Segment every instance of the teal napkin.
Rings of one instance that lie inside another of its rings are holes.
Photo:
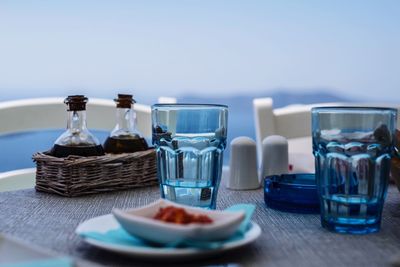
[[[17,263],[4,264],[0,264],[0,267],[72,267],[74,266],[73,261],[72,259],[65,257],[60,258],[44,259],[40,260],[28,261]]]
[[[251,217],[255,209],[255,206],[251,204],[240,204],[229,207],[225,210],[230,211],[236,211],[243,210],[245,213],[245,218],[239,227],[237,232],[232,236],[226,240],[209,242],[205,241],[190,240],[178,241],[177,242],[165,245],[160,245],[152,243],[147,242],[128,233],[121,227],[114,229],[108,231],[104,233],[96,232],[88,232],[80,233],[80,236],[84,238],[88,238],[112,244],[133,246],[138,247],[161,247],[166,248],[187,247],[205,249],[214,249],[222,246],[226,243],[242,239],[247,231],[250,225]]]
[[[255,210],[255,205],[251,204],[236,204],[238,205],[234,205],[226,209],[228,211],[239,211],[241,210],[245,211],[245,218],[239,227],[237,233],[244,235],[248,229],[248,228],[250,225],[251,217]]]

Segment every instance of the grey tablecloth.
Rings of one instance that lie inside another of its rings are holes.
[[[253,218],[262,228],[263,234],[256,242],[244,248],[201,261],[178,263],[152,263],[100,250],[85,243],[73,233],[77,225],[87,219],[97,216],[110,213],[113,207],[125,208],[141,206],[151,202],[159,198],[159,192],[157,187],[109,193],[98,195],[74,198],[66,198],[44,193],[37,193],[34,189],[0,193],[0,231],[51,250],[100,263],[105,265],[114,266],[197,265],[226,265],[230,264],[246,266],[384,266],[389,265],[392,258],[400,252],[400,195],[395,187],[390,186],[383,216],[382,228],[379,233],[366,235],[346,235],[331,233],[320,227],[319,215],[303,215],[280,212],[266,208],[264,203],[262,190],[244,191],[229,191],[221,184],[218,200],[218,208],[222,209],[236,203],[253,203],[258,206]]]

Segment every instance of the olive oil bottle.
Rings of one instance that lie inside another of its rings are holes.
[[[104,144],[104,149],[106,153],[118,154],[123,153],[131,153],[139,151],[143,151],[148,149],[148,145],[146,141],[142,136],[140,132],[136,128],[136,114],[133,108],[133,105],[135,102],[132,95],[122,94],[118,94],[118,98],[114,100],[116,103],[116,118],[117,122],[115,127],[110,134],[110,135],[106,140]]]

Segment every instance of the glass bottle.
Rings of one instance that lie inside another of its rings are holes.
[[[104,144],[104,148],[106,153],[118,154],[123,153],[131,153],[139,151],[143,151],[148,149],[148,145],[146,141],[142,136],[140,132],[136,128],[136,114],[133,108],[133,104],[137,102],[134,100],[132,95],[118,94],[118,98],[114,100],[116,103],[116,115],[117,123],[115,127],[110,134],[110,135],[106,140]]]
[[[91,134],[87,128],[86,119],[86,104],[89,99],[81,95],[73,95],[67,97],[64,101],[68,108],[67,130],[56,140],[50,154],[56,157],[67,157],[70,155],[75,155],[88,157],[89,156],[99,156],[104,155],[104,151],[98,139],[92,134]]]

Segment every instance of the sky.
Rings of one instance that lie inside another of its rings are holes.
[[[129,91],[144,99],[159,96],[175,96],[189,94],[229,96],[239,94],[257,94],[280,90],[300,92],[323,91],[354,99],[358,98],[381,101],[400,101],[400,1],[337,0],[333,1],[255,1],[213,0],[169,1],[10,1],[0,0],[0,100],[36,96],[50,96],[82,93],[101,97],[123,91]]]

